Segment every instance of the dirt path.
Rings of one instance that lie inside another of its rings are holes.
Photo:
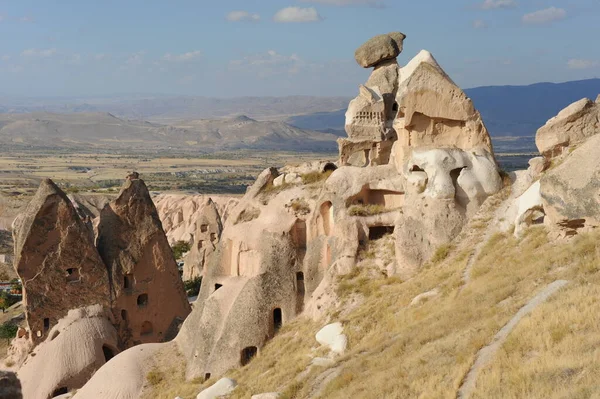
[[[569,282],[565,280],[557,280],[547,286],[518,311],[509,322],[502,327],[494,337],[491,343],[480,349],[476,356],[476,360],[464,379],[457,393],[457,399],[465,399],[469,398],[475,387],[477,378],[479,371],[491,361],[496,353],[504,343],[509,335],[523,317],[527,315],[539,305],[546,301],[553,294]]]

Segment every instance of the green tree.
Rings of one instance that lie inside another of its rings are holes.
[[[201,275],[191,280],[188,280],[184,282],[184,287],[188,297],[192,297],[198,295],[200,290],[202,279]]]
[[[0,338],[3,338],[7,340],[8,344],[12,338],[13,339],[16,335],[18,328],[18,326],[12,323],[8,322],[5,323],[1,325],[0,326]]]
[[[184,254],[188,252],[191,248],[191,246],[188,242],[182,241],[177,241],[174,245],[173,243],[172,249],[175,259],[177,260],[181,259]]]

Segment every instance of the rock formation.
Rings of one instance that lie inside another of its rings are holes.
[[[381,273],[411,278],[439,246],[452,241],[487,197],[499,191],[502,187],[489,136],[480,116],[464,93],[454,84],[428,52],[422,52],[402,69],[395,60],[402,49],[403,34],[395,33],[374,38],[357,51],[356,58],[362,66],[375,68],[365,86],[361,86],[359,96],[351,102],[346,115],[347,139],[339,139],[340,157],[337,165],[323,163],[265,169],[235,207],[231,209],[212,253],[204,256],[202,287],[193,311],[185,321],[175,342],[185,359],[189,378],[219,377],[231,368],[247,364],[285,323],[302,313],[314,318],[324,316],[335,304],[335,282],[338,276],[351,272],[356,267],[359,256],[371,246],[384,241],[393,243],[390,258],[375,259],[374,264]],[[336,331],[336,353],[341,353],[348,343],[338,327]],[[210,231],[210,221],[198,215],[200,222]],[[92,396],[99,392],[85,388],[86,394]],[[97,375],[110,375],[105,366]],[[195,237],[204,232],[190,231]]]
[[[50,180],[43,180],[35,196],[25,210],[15,221],[13,226],[15,247],[15,268],[23,283],[25,314],[31,335],[30,340],[36,345],[46,339],[51,328],[72,309],[98,304],[108,307],[108,280],[105,266],[96,250],[91,233],[81,220],[67,196]]]
[[[172,245],[179,240],[189,243],[191,247],[190,252],[184,256],[184,264],[183,277],[184,281],[189,280],[202,275],[202,271],[207,260],[214,250],[220,238],[224,223],[227,219],[232,208],[237,204],[238,200],[232,197],[195,195],[189,196],[178,194],[161,194],[155,198],[156,207],[169,241]]]
[[[53,397],[60,393],[65,393],[82,387],[97,370],[119,352],[117,331],[113,325],[112,316],[109,310],[99,305],[94,305],[86,308],[73,309],[50,330],[46,341],[36,347],[26,362],[18,371],[18,376],[23,386],[23,393],[25,398],[46,398]]]
[[[110,290],[110,302],[119,325],[120,338],[126,347],[140,343],[165,341],[173,338],[177,333],[178,328],[190,311],[189,306],[172,252],[163,230],[158,214],[143,180],[139,179],[139,175],[135,173],[128,176],[116,200],[107,205],[100,214],[97,243],[98,251],[107,267]]]
[[[588,138],[600,132],[600,97],[594,102],[586,98],[573,103],[562,110],[554,117],[547,121],[547,123],[536,132],[536,144],[539,151],[547,158],[552,158],[562,154],[566,150],[580,144]]]

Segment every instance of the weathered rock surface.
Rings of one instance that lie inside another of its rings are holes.
[[[561,154],[566,150],[581,143],[593,135],[600,133],[600,104],[585,98],[571,104],[559,112],[558,115],[548,120],[546,124],[537,131],[536,136],[536,144],[539,151],[547,158],[552,158]]]
[[[355,53],[355,58],[358,64],[365,68],[376,66],[380,62],[396,58],[401,52],[403,48],[403,40],[407,37],[400,32],[392,32],[394,33],[385,34],[376,36],[370,39],[358,48]]]
[[[109,306],[108,283],[106,268],[94,246],[91,231],[85,226],[68,198],[51,180],[47,179],[42,182],[36,194],[26,209],[14,222],[15,259],[14,263],[17,272],[23,283],[25,312],[28,326],[31,332],[30,337],[34,345],[44,340],[52,327],[72,309],[97,304]]]
[[[600,158],[597,153],[600,146],[600,135],[595,135],[576,148],[561,164],[547,171],[540,180],[540,193],[543,200],[543,206],[547,219],[545,223],[559,226],[573,232],[585,228],[600,226]]]
[[[154,205],[143,181],[134,173],[128,177],[117,199],[105,207],[100,214],[97,243],[98,250],[108,269],[110,286],[110,300],[119,328],[120,339],[127,347],[137,343],[158,342],[171,339],[176,335],[178,327],[191,311],[173,254]]]
[[[121,353],[111,360],[110,363],[99,369],[83,388],[79,389],[73,398],[76,399],[122,399],[126,398],[131,399],[139,398],[141,396],[144,386],[147,382],[146,377],[153,359],[161,349],[170,344],[154,344],[145,344],[136,346]]]
[[[81,388],[99,368],[119,352],[117,331],[113,325],[111,312],[99,305],[70,310],[67,316],[59,321],[49,332],[47,339],[38,345],[25,363],[18,371],[18,376],[23,386],[23,394],[25,398],[45,398],[54,397],[53,393],[61,390],[70,391]]]

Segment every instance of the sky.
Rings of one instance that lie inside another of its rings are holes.
[[[452,78],[463,88],[488,85],[529,84],[543,81],[558,82],[600,77],[600,1],[594,0],[159,0],[0,0],[0,95],[32,97],[97,96],[138,93],[157,93],[217,97],[306,95],[327,96],[355,96],[360,83],[367,79],[369,72],[355,63],[354,50],[372,36],[399,30],[408,35],[398,61],[402,66],[422,49],[428,49]]]

